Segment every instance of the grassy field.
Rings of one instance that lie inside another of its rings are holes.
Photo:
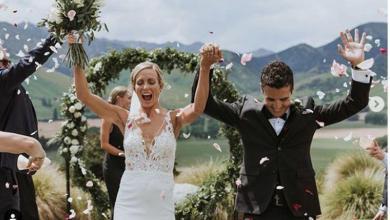
[[[197,140],[192,139],[188,140],[182,140],[178,142],[176,154],[177,161],[179,167],[194,166],[198,164],[203,163],[210,161],[210,159],[218,161],[222,161],[227,159],[229,154],[229,146],[226,140],[222,139],[210,140]],[[351,141],[346,142],[342,139],[315,139],[312,144],[312,151],[311,149],[312,160],[314,167],[317,172],[321,172],[337,155],[354,151],[362,150],[358,145],[354,145]],[[222,152],[217,151],[213,146],[213,143],[217,143],[221,146]]]

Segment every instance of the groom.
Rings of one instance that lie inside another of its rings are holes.
[[[30,51],[27,56],[23,57],[16,63],[12,65],[5,49],[0,46],[0,131],[11,132],[32,137],[38,140],[38,133],[36,113],[30,97],[22,84],[24,80],[33,74],[37,70],[37,65],[45,63],[53,52],[50,47],[54,46],[57,42],[53,36],[49,36],[41,46]],[[0,153],[0,219],[9,219],[13,216],[16,216],[11,219],[25,219],[32,220],[39,219],[38,209],[36,204],[35,195],[35,191],[32,176],[25,170],[18,170],[17,165],[18,154]]]
[[[246,96],[234,103],[228,103],[215,99],[210,93],[205,110],[206,114],[235,128],[240,132],[244,148],[244,154],[240,172],[240,181],[237,181],[237,192],[235,207],[238,219],[314,219],[321,213],[315,179],[315,175],[310,156],[310,147],[315,131],[325,125],[326,126],[344,120],[362,110],[368,103],[371,78],[369,71],[357,69],[356,65],[364,61],[364,49],[365,33],[359,41],[359,33],[355,29],[355,41],[348,31],[340,34],[344,47],[338,45],[339,54],[352,64],[352,78],[351,91],[345,98],[327,105],[315,105],[313,98],[305,97],[295,104],[290,104],[294,86],[293,73],[289,66],[280,61],[275,61],[267,65],[261,72],[260,87],[264,96],[263,102],[257,101],[254,97]],[[197,84],[198,73],[194,81],[193,94]],[[219,51],[218,46],[214,50]]]

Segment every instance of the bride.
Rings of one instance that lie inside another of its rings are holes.
[[[83,69],[78,66],[74,66],[74,75],[77,97],[88,107],[100,117],[117,125],[124,134],[124,144],[126,169],[122,177],[114,211],[114,219],[127,219],[138,220],[153,219],[170,220],[174,219],[173,186],[174,188],[173,170],[176,146],[176,140],[182,127],[193,122],[202,114],[205,107],[209,91],[209,73],[211,65],[217,62],[223,57],[217,45],[213,44],[205,44],[200,50],[200,74],[198,86],[196,90],[194,102],[180,109],[168,110],[162,107],[159,101],[161,92],[164,86],[161,69],[157,65],[151,62],[144,62],[137,65],[131,72],[131,86],[134,91],[130,109],[130,112],[117,106],[111,105],[101,98],[93,94],[89,90],[87,81]],[[77,43],[76,38],[72,35],[68,35],[68,44]]]

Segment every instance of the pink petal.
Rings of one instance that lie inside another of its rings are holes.
[[[252,57],[252,53],[244,53],[241,58],[241,61],[240,61],[242,65],[246,65],[246,63],[251,61]]]
[[[74,10],[69,10],[71,11],[68,11],[67,16],[71,22],[72,20],[73,22],[75,15],[76,17],[76,11]]]
[[[381,54],[386,54],[387,52],[387,48],[381,48],[379,49]]]

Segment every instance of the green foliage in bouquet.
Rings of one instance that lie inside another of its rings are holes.
[[[101,31],[103,28],[108,31],[106,24],[102,23],[98,20],[101,12],[100,9],[103,3],[102,0],[55,0],[55,3],[48,17],[43,19],[38,25],[42,27],[47,27],[55,36],[59,40],[63,40],[70,32],[77,36],[80,42],[75,44],[70,45],[69,49],[66,55],[66,59],[69,66],[78,65],[84,68],[88,65],[88,57],[81,43],[81,39],[86,39],[89,45],[94,40],[96,31]]]

